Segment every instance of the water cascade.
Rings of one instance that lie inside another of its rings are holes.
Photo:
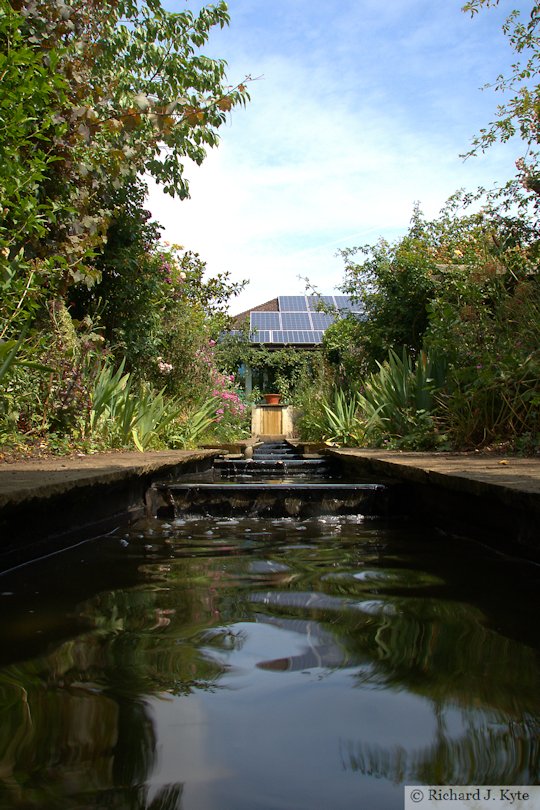
[[[305,518],[326,514],[360,514],[368,516],[379,516],[395,514],[400,488],[397,484],[366,481],[344,481],[330,458],[317,454],[302,454],[287,441],[261,443],[240,455],[228,455],[215,461],[213,470],[208,474],[183,480],[156,482],[152,488],[152,509],[161,518],[186,513],[208,514],[218,516],[248,515],[252,516]]]

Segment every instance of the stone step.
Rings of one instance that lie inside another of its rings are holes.
[[[164,516],[174,510],[175,515],[186,513],[207,514],[218,516],[240,515],[302,518],[325,515],[352,514],[371,516],[387,516],[392,514],[392,503],[395,493],[395,486],[373,483],[350,484],[342,483],[289,483],[241,482],[224,481],[217,483],[192,482],[188,483],[155,483],[152,488],[163,504],[160,516]]]
[[[283,452],[281,451],[277,451],[273,452],[267,452],[253,453],[253,460],[262,459],[301,459],[304,457],[300,454]]]
[[[281,445],[268,445],[264,444],[253,447],[255,453],[260,452],[284,452],[296,454],[298,451],[294,447],[285,444]]]
[[[245,473],[256,475],[267,472],[272,472],[289,473],[293,471],[297,473],[317,471],[326,472],[331,469],[331,465],[325,459],[294,459],[290,460],[276,459],[238,459],[219,459],[215,461],[214,468],[221,472],[230,472],[234,474]]]

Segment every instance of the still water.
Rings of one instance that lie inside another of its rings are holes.
[[[539,782],[540,670],[538,618],[539,567],[497,554],[479,545],[444,537],[418,525],[333,517],[306,520],[216,519],[193,518],[168,522],[152,520],[0,577],[0,808],[156,810],[402,810],[404,784],[533,784]]]

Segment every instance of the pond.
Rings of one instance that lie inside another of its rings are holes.
[[[533,784],[539,781],[540,669],[538,622],[539,566],[495,553],[478,544],[447,537],[412,521],[368,520],[353,516],[300,519],[217,518],[190,517],[168,521],[148,519],[122,532],[87,543],[0,577],[2,620],[0,656],[0,808],[151,810],[299,810],[402,809],[404,784]]]

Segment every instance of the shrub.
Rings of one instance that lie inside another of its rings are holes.
[[[365,435],[367,440],[379,444],[383,442],[410,449],[422,449],[435,446],[442,440],[437,431],[435,418],[436,404],[436,394],[443,384],[446,374],[446,363],[443,358],[429,355],[422,350],[415,362],[404,348],[401,357],[391,350],[385,363],[379,363],[379,370],[365,379],[363,392],[359,397],[358,404],[365,423]]]

